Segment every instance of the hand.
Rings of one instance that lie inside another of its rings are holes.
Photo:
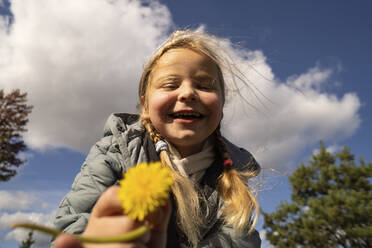
[[[67,234],[62,234],[58,236],[55,241],[55,247],[58,248],[83,248],[83,246],[74,236]]]
[[[104,237],[121,235],[133,230],[145,224],[142,222],[135,221],[124,215],[118,195],[119,186],[112,186],[102,194],[93,209],[87,226],[82,236],[95,236]],[[167,228],[171,211],[171,205],[169,201],[166,206],[160,209],[155,213],[148,217],[146,221],[150,221],[154,228],[153,228],[138,239],[131,242],[103,244],[82,244],[72,236],[67,234],[60,235],[56,240],[55,244],[56,248],[109,248],[130,248],[134,247],[143,248],[147,247],[152,248],[163,248],[166,246],[167,232]]]

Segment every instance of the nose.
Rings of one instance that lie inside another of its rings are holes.
[[[196,100],[198,96],[196,90],[192,84],[191,82],[183,82],[181,87],[179,89],[180,91],[178,97],[180,101],[194,101]]]

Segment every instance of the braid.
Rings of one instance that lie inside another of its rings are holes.
[[[151,121],[150,123],[149,119],[144,119],[143,117],[142,122],[143,126],[145,127],[147,131],[150,136],[151,140],[156,143],[157,142],[160,140],[162,140],[162,137],[156,132],[155,132],[153,127],[152,126]]]
[[[216,130],[215,134],[217,142],[217,147],[221,154],[223,159],[224,170],[223,173],[219,179],[218,185],[218,189],[225,205],[224,214],[224,220],[226,224],[233,226],[233,228],[242,232],[250,225],[249,232],[253,230],[258,218],[258,212],[259,208],[258,203],[248,185],[248,180],[257,175],[258,171],[252,171],[238,172],[234,167],[225,143],[222,138],[220,131],[220,126]],[[253,220],[252,219],[253,210],[255,213]]]
[[[222,136],[220,130],[220,126],[218,126],[215,132],[216,132],[216,137],[218,146],[218,150],[219,150],[222,156],[223,160],[223,164],[225,169],[231,169],[233,164],[225,144],[222,138]]]
[[[196,247],[198,242],[200,238],[200,228],[205,226],[205,219],[202,215],[200,207],[200,201],[199,196],[195,188],[196,186],[192,180],[179,174],[175,166],[170,158],[168,150],[161,150],[159,155],[163,166],[171,168],[171,174],[175,182],[172,187],[172,191],[176,201],[177,207],[177,223],[182,232],[186,235],[191,244]],[[159,134],[153,126],[150,120],[146,118],[142,118],[142,123],[149,135],[152,140],[155,144],[159,141],[163,140],[162,136]]]

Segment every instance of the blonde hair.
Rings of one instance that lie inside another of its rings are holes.
[[[248,229],[248,233],[252,231],[257,221],[259,208],[257,200],[248,185],[248,180],[259,173],[259,168],[253,168],[250,170],[241,172],[236,170],[234,166],[220,165],[225,167],[218,181],[217,189],[224,203],[223,216],[224,223],[231,226],[240,233]],[[225,101],[226,90],[224,77],[221,66],[230,70],[232,65],[228,61],[223,54],[218,52],[224,51],[218,43],[219,38],[200,32],[184,30],[186,31],[175,31],[163,45],[156,52],[145,67],[141,79],[139,87],[139,97],[141,106],[146,107],[147,101],[146,97],[147,89],[151,80],[151,73],[159,59],[168,51],[172,49],[181,48],[189,49],[206,56],[213,60],[216,64],[218,69],[218,81],[220,84],[223,100]],[[160,158],[163,165],[171,168],[175,183],[172,189],[177,206],[177,224],[193,246],[196,246],[200,238],[199,228],[206,225],[205,217],[202,216],[201,205],[201,201],[206,201],[204,197],[198,193],[199,190],[193,181],[179,174],[175,169],[169,155],[169,150],[162,150],[160,153]],[[220,132],[220,126],[215,131],[215,135],[217,143],[217,147],[222,156],[224,163],[231,160],[224,141]],[[149,119],[142,116],[142,122],[154,143],[164,139],[154,127]]]

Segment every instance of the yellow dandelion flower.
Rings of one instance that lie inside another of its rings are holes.
[[[133,219],[143,221],[148,214],[153,212],[160,206],[164,205],[169,196],[169,192],[173,181],[169,169],[162,167],[161,162],[157,162],[155,163],[142,163],[129,169],[123,176],[123,178],[120,182],[119,199],[121,200],[124,213]]]

